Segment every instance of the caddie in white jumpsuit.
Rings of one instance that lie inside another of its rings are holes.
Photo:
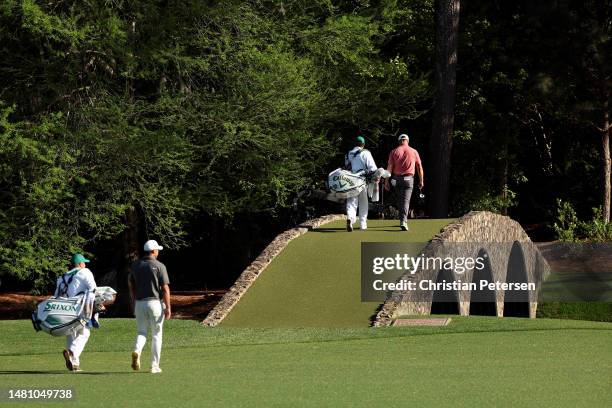
[[[365,144],[365,140],[362,136],[358,136],[356,142],[356,147],[347,153],[345,157],[345,166],[350,169],[353,173],[357,173],[361,171],[372,172],[378,170],[370,151],[364,148]],[[347,231],[353,231],[353,225],[356,220],[357,210],[359,214],[360,227],[361,231],[367,229],[368,201],[367,188],[366,188],[357,196],[348,198],[346,203],[347,215]]]
[[[88,296],[92,296],[97,286],[92,272],[86,266],[90,261],[81,254],[78,253],[73,255],[72,259],[73,269],[58,278],[56,286],[55,297],[73,297],[82,294]],[[80,368],[80,357],[90,336],[90,329],[86,326],[81,326],[66,336],[66,348],[63,352],[66,366],[70,371],[77,372],[82,371]]]
[[[148,330],[151,329],[152,336],[151,347],[151,373],[161,373],[160,362],[162,343],[163,325],[164,319],[170,319],[171,315],[169,280],[165,265],[157,260],[159,253],[163,248],[154,239],[146,242],[144,246],[145,256],[133,264],[129,279],[130,292],[134,301],[134,310],[137,326],[137,335],[132,354],[132,367],[135,371],[140,370],[140,357],[147,339]]]

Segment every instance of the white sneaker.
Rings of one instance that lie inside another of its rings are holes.
[[[154,374],[157,373],[162,373],[162,369],[158,367],[152,367],[150,371],[150,372]]]
[[[360,224],[360,230],[367,230],[367,223],[365,222],[361,223]]]

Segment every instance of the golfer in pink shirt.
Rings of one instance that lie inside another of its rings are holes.
[[[411,197],[414,186],[414,180],[415,170],[419,177],[419,189],[422,189],[424,185],[424,172],[419,154],[416,150],[409,146],[409,137],[405,134],[401,134],[398,139],[399,146],[390,152],[387,170],[392,174],[391,181],[385,178],[385,189],[390,190],[390,182],[398,192],[398,208],[400,215],[400,228],[404,231],[408,230],[407,222]]]

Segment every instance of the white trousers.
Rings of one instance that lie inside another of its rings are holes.
[[[66,349],[72,352],[72,363],[75,365],[80,365],[80,356],[83,351],[88,340],[90,336],[90,328],[83,326],[81,326],[76,329],[66,336]]]
[[[347,217],[351,224],[355,223],[356,219],[357,210],[359,211],[359,215],[360,225],[362,228],[366,226],[368,213],[368,201],[367,188],[364,189],[358,196],[347,198],[346,207]]]
[[[137,326],[137,335],[134,347],[134,351],[140,355],[146,343],[149,327],[152,333],[151,352],[151,368],[158,368],[160,360],[162,344],[162,333],[164,318],[161,300],[137,300],[135,303],[135,314]]]

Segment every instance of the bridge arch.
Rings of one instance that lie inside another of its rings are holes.
[[[519,242],[514,242],[512,246],[508,260],[507,268],[506,283],[516,283],[520,284],[529,282],[523,249]],[[503,315],[506,317],[529,317],[529,291],[525,290],[506,290],[504,293],[504,310]]]
[[[460,314],[459,298],[456,291],[434,290],[432,295],[431,314]],[[452,282],[454,279],[454,274],[452,270],[443,268],[438,271],[436,279],[436,284],[441,284],[445,282]]]
[[[486,287],[481,289],[480,282],[482,280],[490,282],[493,280],[490,257],[485,249],[481,248],[476,257],[483,259],[484,265],[483,269],[474,269],[471,282],[476,285],[477,289],[470,292],[469,315],[494,316],[498,315],[496,299],[496,292]]]

